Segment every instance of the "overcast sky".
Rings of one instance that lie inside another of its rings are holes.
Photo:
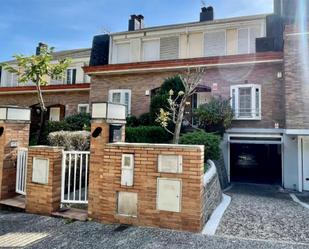
[[[106,30],[110,32],[123,31],[127,30],[129,16],[132,14],[143,14],[145,18],[146,27],[196,21],[199,19],[199,15],[201,4],[201,0],[0,0],[0,6],[1,10],[0,19],[0,61],[10,60],[13,54],[30,54],[34,53],[36,45],[40,41],[47,43],[58,50],[91,47],[92,37]],[[215,10],[215,18],[220,18],[249,15],[265,13],[271,13],[273,10],[273,0],[204,0],[207,5],[212,5]]]

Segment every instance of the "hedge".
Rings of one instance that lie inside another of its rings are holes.
[[[156,126],[140,126],[138,127],[126,127],[126,142],[133,143],[168,143],[171,139],[172,138],[170,134],[165,131],[162,127]]]
[[[205,146],[205,162],[210,159],[211,160],[218,160],[220,156],[220,136],[212,134],[213,133],[207,133],[203,131],[199,131],[197,132],[186,133],[180,137],[180,144],[203,145]]]

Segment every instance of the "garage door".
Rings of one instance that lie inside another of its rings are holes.
[[[251,183],[272,184],[277,184],[281,185],[282,181],[282,158],[281,145],[275,144],[243,144],[237,143],[235,144],[230,144],[230,177],[231,181],[236,182],[247,182]]]
[[[305,191],[309,191],[309,138],[304,138],[303,141],[303,187]]]

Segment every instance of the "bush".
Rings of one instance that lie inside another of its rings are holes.
[[[90,130],[91,122],[91,118],[90,114],[85,113],[82,113],[78,114],[66,117],[64,120],[68,125],[70,130],[74,131],[87,130],[89,131]]]
[[[139,119],[139,124],[142,126],[147,126],[156,125],[155,121],[153,120],[155,120],[155,116],[152,116],[151,113],[145,113],[141,115]]]
[[[197,145],[204,145],[205,147],[205,162],[210,159],[211,160],[218,160],[220,156],[220,136],[216,135],[202,131],[197,131],[199,132],[195,132],[187,133],[185,134],[180,137],[180,144]]]
[[[139,121],[137,117],[135,116],[129,116],[131,117],[127,117],[126,120],[126,125],[129,127],[137,127],[139,125]]]
[[[53,132],[48,135],[48,141],[49,145],[54,146],[58,146],[63,147],[68,151],[86,151],[90,149],[90,137],[91,133],[87,131],[77,131],[73,132],[69,131],[59,131],[57,132]]]
[[[223,135],[226,129],[230,128],[234,115],[234,113],[232,109],[230,104],[230,100],[220,97],[218,98],[213,98],[209,103],[202,105],[195,111],[195,115],[198,121],[199,127],[203,129],[207,132],[215,132]]]
[[[90,131],[90,123],[91,118],[89,114],[84,114],[80,113],[82,114],[78,114],[66,117],[63,121],[49,121],[45,124],[41,139],[38,144],[48,144],[48,135],[53,132],[62,131],[79,131],[86,130]],[[34,139],[33,142],[35,142]]]
[[[162,128],[158,126],[141,126],[137,127],[126,127],[126,142],[133,143],[168,143],[171,139],[171,135],[168,133]]]

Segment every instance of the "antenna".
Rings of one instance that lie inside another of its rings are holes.
[[[107,27],[103,26],[100,31],[102,32],[100,33],[106,34],[110,34],[111,33],[109,29]]]

